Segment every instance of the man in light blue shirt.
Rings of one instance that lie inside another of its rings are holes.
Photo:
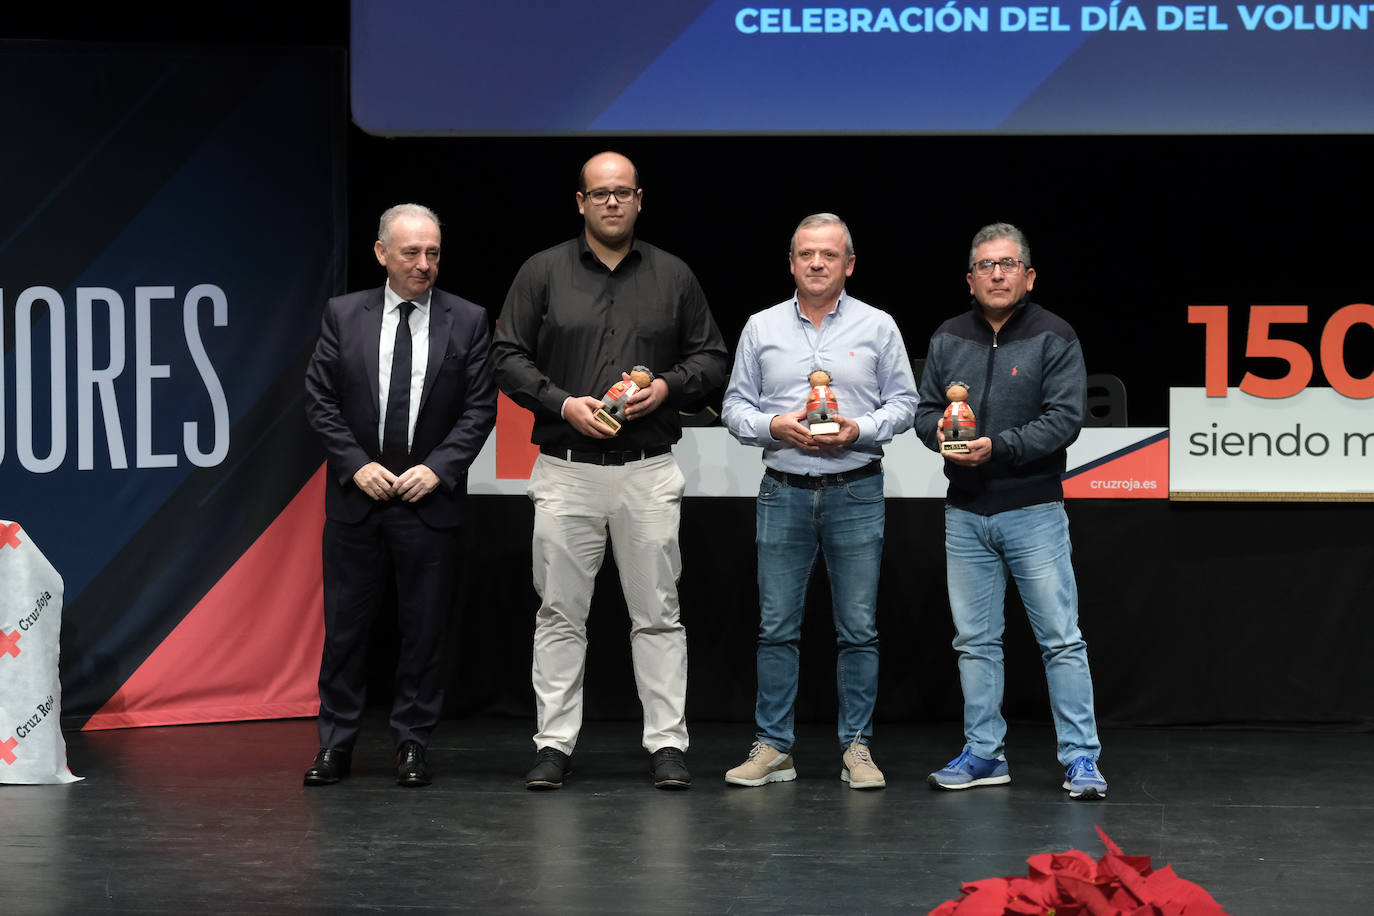
[[[741,336],[722,412],[723,423],[741,443],[762,446],[765,469],[755,510],[761,621],[757,655],[756,739],[745,762],[725,774],[731,785],[758,786],[797,778],[791,754],[799,664],[799,643],[807,587],[818,549],[823,552],[831,586],[838,645],[839,733],[843,764],[840,778],[854,789],[882,788],[886,782],[868,750],[878,682],[877,590],[884,534],[882,446],[912,426],[917,400],[915,383],[901,334],[891,316],[845,294],[844,285],[856,265],[852,239],[842,219],[823,212],[803,219],[793,236],[788,262],[797,287],[795,297],[751,316]],[[838,431],[814,435],[806,422],[809,376],[817,368],[829,373],[838,404]]]

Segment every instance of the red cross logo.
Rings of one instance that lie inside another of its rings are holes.
[[[12,737],[0,743],[0,760],[8,765],[12,765],[16,763],[18,759],[13,750],[17,745],[17,740]]]
[[[21,529],[18,523],[8,523],[4,524],[0,524],[0,548],[7,546],[17,549],[22,543],[18,538],[18,534]]]
[[[13,657],[19,657],[20,651],[17,647],[17,643],[20,638],[20,633],[17,629],[11,631],[7,634],[0,632],[0,655],[8,654]]]

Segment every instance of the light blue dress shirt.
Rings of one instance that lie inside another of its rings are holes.
[[[795,297],[751,316],[741,336],[722,410],[723,423],[742,444],[762,446],[766,466],[783,472],[811,476],[855,470],[883,456],[882,446],[912,426],[917,402],[917,388],[901,334],[890,315],[842,292],[835,309],[825,316],[818,330],[802,313]],[[838,449],[804,450],[773,438],[768,427],[775,415],[804,409],[810,390],[808,375],[818,367],[830,373],[840,415],[856,421],[860,432],[856,441]]]

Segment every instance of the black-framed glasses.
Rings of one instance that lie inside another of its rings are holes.
[[[1003,274],[1007,276],[1018,275],[1025,266],[1022,260],[1008,257],[998,259],[984,259],[973,262],[972,272],[981,277],[991,276],[994,268],[1000,268]]]
[[[631,202],[638,190],[634,188],[624,187],[618,187],[613,189],[600,188],[581,192],[583,196],[594,204],[603,205],[607,203],[612,194],[618,203],[625,204]]]

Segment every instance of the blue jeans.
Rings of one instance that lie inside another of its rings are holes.
[[[757,739],[787,753],[794,743],[794,711],[798,682],[800,637],[807,588],[819,547],[823,551],[831,585],[834,623],[837,635],[838,735],[844,748],[858,736],[865,745],[871,735],[878,680],[878,636],[876,626],[876,600],[884,534],[885,510],[882,473],[855,482],[816,490],[795,488],[765,475],[761,483],[756,507],[756,534],[761,621],[757,655],[758,689],[756,707]]]
[[[1051,502],[984,516],[947,506],[945,533],[948,591],[956,634],[954,641],[964,701],[964,727],[968,750],[989,760],[1003,755],[1006,724],[1001,712],[1004,684],[1003,640],[1006,576],[1009,571],[1015,581],[1041,653],[1056,731],[1058,760],[1066,766],[1082,754],[1096,760],[1100,751],[1095,721],[1092,684],[1085,644],[1078,626],[1078,600],[1067,520],[1062,502]]]

